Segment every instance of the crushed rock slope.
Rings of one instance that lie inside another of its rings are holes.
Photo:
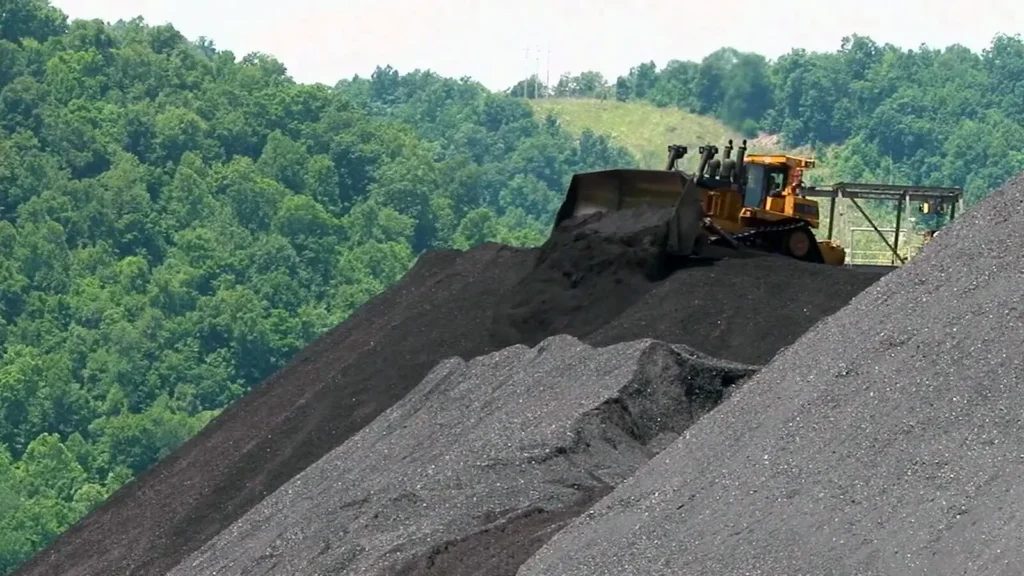
[[[569,336],[555,336],[532,349],[520,344],[467,362],[454,357],[441,363],[409,395],[340,447],[303,472],[171,572],[171,576],[306,574],[386,575],[403,574],[509,574],[556,531],[625,478],[720,401],[727,388],[755,371],[753,367],[714,360],[684,348],[647,340],[594,349]]]
[[[914,575],[933,574],[1007,575],[1024,573],[1024,303],[1024,254],[1022,250],[1024,175],[1011,182],[944,229],[910,265],[885,277],[783,352],[721,406],[545,546],[519,572],[521,576],[744,574]]]

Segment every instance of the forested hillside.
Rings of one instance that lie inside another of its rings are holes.
[[[750,137],[763,133],[782,136],[780,144],[790,148],[811,146],[832,175],[846,180],[963,187],[971,204],[1024,168],[1024,43],[1019,36],[997,36],[981,54],[960,46],[907,50],[856,36],[846,39],[835,53],[812,53],[797,49],[773,62],[761,56],[723,47],[699,62],[673,60],[659,70],[654,62],[641,63],[612,83],[593,71],[563,77],[554,87],[536,86],[536,77],[508,90],[513,96],[535,96],[599,98],[614,101],[644,100],[663,107],[679,107],[697,114],[713,116]]]
[[[537,121],[525,102],[489,93],[478,84],[418,73],[402,76],[389,69],[336,88],[296,85],[279,62],[262,54],[237,59],[207,41],[189,42],[171,27],[149,27],[138,21],[109,26],[97,21],[68,22],[62,14],[40,2],[21,0],[2,12],[0,51],[0,571],[5,574],[133,476],[170,452],[229,404],[285,363],[302,346],[400,277],[424,249],[468,246],[488,239],[518,245],[542,241],[570,172],[633,160],[590,133],[578,141],[554,125]]]
[[[259,53],[238,58],[204,39],[189,41],[170,26],[72,21],[42,0],[12,0],[0,13],[0,574],[7,573],[136,474],[153,464],[283,364],[300,348],[402,275],[425,249],[468,247],[489,239],[519,246],[542,241],[572,171],[637,164],[633,155],[586,128],[571,134],[552,118],[539,115],[519,97],[491,93],[477,83],[385,69],[329,87],[295,84],[280,61]],[[1016,38],[998,38],[984,55],[961,49],[902,51],[857,37],[834,54],[794,53],[774,62],[724,49],[700,63],[673,62],[660,72],[652,63],[639,66],[610,86],[590,73],[563,79],[554,95],[648,101],[717,117],[737,131],[780,133],[787,146],[816,145],[830,168],[846,177],[963,185],[975,200],[1024,166],[1024,45]]]

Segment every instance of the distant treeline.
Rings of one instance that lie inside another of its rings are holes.
[[[891,180],[909,184],[963,186],[972,203],[1024,168],[1024,43],[1019,36],[1000,35],[980,54],[961,46],[905,50],[858,36],[846,38],[837,52],[813,53],[797,49],[772,62],[759,55],[722,48],[699,62],[672,61],[660,70],[651,62],[640,64],[612,83],[594,71],[562,77],[555,86],[538,85],[536,78],[524,80],[509,90],[510,95],[598,98],[648,101],[660,106],[675,106],[700,114],[713,116],[750,137],[760,132],[779,134],[788,147],[842,145],[830,152],[830,166],[851,179]]]

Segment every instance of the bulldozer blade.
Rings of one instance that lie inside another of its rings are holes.
[[[665,217],[668,230],[666,249],[671,255],[688,256],[694,253],[699,246],[704,227],[703,223],[704,217],[702,195],[694,180],[683,173],[675,171],[629,169],[615,169],[575,174],[571,181],[565,198],[555,218],[554,227],[569,219],[597,212],[611,212],[639,208],[665,209]]]
[[[564,221],[574,217],[602,211],[616,211],[645,206],[666,208],[675,207],[688,181],[684,174],[670,171],[624,169],[609,170],[574,174],[572,178],[564,201],[556,216],[555,223],[556,227]]]

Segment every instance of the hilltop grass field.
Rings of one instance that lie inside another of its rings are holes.
[[[530,101],[539,116],[554,115],[569,132],[579,133],[586,129],[609,136],[614,142],[630,151],[637,159],[642,168],[663,168],[667,157],[667,145],[680,144],[688,146],[691,152],[686,156],[685,168],[690,169],[696,166],[698,146],[709,143],[723,147],[728,139],[732,139],[737,147],[743,139],[742,135],[714,118],[698,115],[676,108],[661,108],[646,102],[620,102],[612,100],[580,99],[542,99]],[[781,148],[772,146],[773,137],[748,139],[748,153],[782,152]]]
[[[682,144],[691,149],[683,164],[685,170],[695,170],[698,159],[697,149],[701,144],[711,143],[722,147],[731,138],[737,148],[744,137],[715,118],[694,114],[678,108],[662,108],[646,102],[620,102],[613,100],[548,98],[529,101],[539,117],[552,115],[570,132],[578,134],[587,129],[604,135],[633,154],[641,168],[664,169],[669,144]],[[892,260],[890,251],[855,207],[849,201],[841,200],[837,205],[833,238],[848,249],[848,261],[859,264],[887,264]],[[783,153],[812,158],[816,155],[808,148],[788,149],[781,146],[777,137],[763,134],[748,140],[748,153]],[[915,212],[911,209],[904,213],[898,252],[905,258],[911,258],[923,244],[922,233],[913,229]],[[889,229],[895,226],[895,208],[890,203],[863,206],[879,228],[887,235],[891,244],[895,233]],[[807,179],[822,186],[838,181],[828,165],[826,154]],[[828,202],[821,201],[821,225],[816,232],[820,240],[826,238],[828,227]]]

